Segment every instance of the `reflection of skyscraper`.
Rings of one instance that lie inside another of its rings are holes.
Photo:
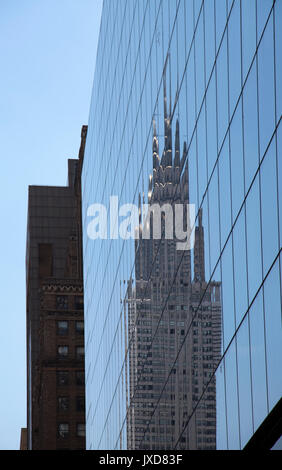
[[[221,315],[219,283],[211,282],[208,286],[205,281],[204,230],[202,223],[202,211],[200,210],[195,235],[194,258],[194,278],[192,279],[190,250],[181,251],[177,249],[177,238],[167,239],[163,235],[161,240],[152,238],[154,221],[150,219],[150,239],[141,238],[145,226],[139,225],[139,238],[136,242],[135,272],[136,282],[135,288],[130,282],[128,305],[129,342],[128,346],[130,391],[127,425],[128,439],[127,446],[131,449],[173,449],[179,440],[178,447],[184,449],[206,449],[215,448],[216,424],[216,406],[215,379],[211,379],[212,372],[220,357]],[[177,119],[176,125],[174,153],[173,157],[171,114],[167,115],[165,91],[164,100],[165,147],[160,160],[157,133],[154,125],[153,150],[153,178],[149,185],[148,201],[150,205],[159,204],[161,208],[166,204],[170,204],[175,217],[175,204],[185,204],[186,211],[189,199],[188,176],[188,165],[183,165],[187,155],[185,142],[181,159],[180,157],[179,124]],[[185,425],[209,381],[207,393],[201,403],[201,407],[195,412],[193,425],[186,430]],[[164,231],[165,216],[162,212],[162,231]],[[198,311],[200,300],[202,305]]]
[[[281,227],[282,71],[282,1],[203,1],[170,0],[154,1],[104,0],[82,181],[83,230],[86,345],[87,446],[91,449],[124,449],[128,446],[164,446],[172,436],[176,448],[193,447],[192,436],[197,437],[197,447],[215,446],[214,410],[211,400],[216,381],[216,445],[217,449],[271,448],[281,433],[282,380],[281,275]],[[87,235],[89,205],[98,202],[108,207],[111,195],[118,195],[119,201],[137,204],[138,194],[157,193],[166,200],[173,197],[176,185],[179,191],[185,174],[179,153],[161,152],[173,137],[169,121],[165,137],[159,122],[165,116],[161,89],[165,68],[168,88],[177,94],[172,107],[173,131],[180,129],[176,147],[185,140],[189,171],[189,198],[198,215],[195,252],[184,256],[174,282],[173,271],[182,255],[175,250],[173,241],[142,241],[135,254],[133,242],[121,240],[89,240]],[[124,333],[125,304],[133,325],[136,320],[145,323],[136,326],[131,343]],[[221,332],[209,326],[218,310],[219,286],[213,280],[220,282]],[[160,160],[155,156],[152,166],[151,140],[156,120],[154,146],[161,148]],[[185,387],[177,367],[186,362],[189,373]],[[173,409],[173,386],[177,398],[187,394],[186,409],[180,401]],[[149,188],[146,180],[153,165],[154,174]],[[153,337],[155,325],[157,314],[161,323]],[[122,280],[134,278],[129,287]],[[175,366],[170,355],[177,354]],[[153,178],[161,178],[158,188]],[[141,413],[142,400],[148,402]],[[138,385],[134,398],[129,396]],[[141,365],[147,358],[151,365]],[[190,407],[195,404],[194,411],[190,416]],[[130,358],[131,374],[127,373]],[[221,337],[220,358],[217,362]],[[205,392],[200,393],[206,380]]]

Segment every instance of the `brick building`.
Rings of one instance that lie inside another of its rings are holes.
[[[81,136],[81,144],[78,160],[72,159],[68,160],[68,183],[66,187],[29,186],[27,244],[26,262],[27,284],[27,448],[31,450],[85,449],[85,405],[84,374],[84,337],[83,292],[81,241],[81,188],[80,181],[87,127],[83,126]]]

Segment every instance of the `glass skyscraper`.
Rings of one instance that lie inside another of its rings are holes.
[[[87,449],[239,449],[258,444],[266,426],[274,441],[280,437],[275,418],[281,414],[282,376],[281,270],[282,204],[282,0],[104,0],[82,178],[83,251],[84,259],[86,408]],[[176,233],[169,238],[165,235],[165,217],[161,217],[161,238],[153,239],[151,220],[144,217],[141,206],[158,203],[163,214],[164,205],[170,205],[174,221],[177,203],[194,205],[195,214],[194,241],[187,250],[178,250]],[[124,226],[133,203],[138,209],[137,230]],[[142,236],[147,223],[149,227],[149,237]]]

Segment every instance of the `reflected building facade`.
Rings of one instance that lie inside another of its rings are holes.
[[[82,195],[85,319],[87,449],[163,448],[176,449],[196,448],[239,449],[259,445],[270,428],[273,441],[263,445],[272,447],[280,432],[277,422],[281,411],[282,380],[280,370],[282,354],[281,301],[281,241],[282,55],[282,0],[224,0],[220,2],[212,0],[121,0],[114,2],[104,1],[82,178]],[[87,234],[90,204],[99,203],[110,209],[110,196],[118,194],[120,204],[133,203],[137,206],[147,193],[150,198],[170,200],[174,193],[189,200],[196,208],[195,246],[191,251],[177,252],[174,240],[125,240],[117,235],[91,241]],[[169,106],[163,96],[163,86],[165,79]],[[163,158],[158,159],[159,148],[165,150]],[[180,142],[187,144],[180,156]],[[170,152],[174,138],[174,155]]]
[[[220,357],[221,309],[219,283],[211,281],[208,286],[205,281],[204,238],[204,230],[202,224],[202,212],[199,213],[199,224],[195,230],[194,261],[194,275],[192,281],[191,268],[191,250],[177,250],[176,226],[171,228],[173,232],[169,239],[165,236],[167,209],[171,207],[172,221],[176,218],[177,205],[182,205],[184,231],[187,232],[187,211],[189,207],[188,166],[186,159],[186,142],[184,142],[182,158],[180,158],[179,123],[176,119],[175,145],[173,150],[172,144],[171,113],[167,114],[166,97],[166,88],[164,83],[164,126],[165,146],[161,160],[159,156],[158,138],[154,124],[153,151],[153,176],[149,183],[148,203],[150,208],[157,207],[162,211],[163,218],[156,219],[154,213],[142,223],[140,202],[140,220],[138,237],[135,242],[135,283],[130,281],[128,295],[128,317],[129,343],[127,347],[129,364],[129,396],[127,418],[127,449],[173,449],[178,441],[180,449],[216,449],[216,393],[215,378],[212,372]],[[188,428],[183,428],[208,383],[209,392],[202,401],[193,421],[193,425]],[[153,239],[154,223],[160,223],[162,239]],[[143,227],[149,223],[149,237],[143,236]]]

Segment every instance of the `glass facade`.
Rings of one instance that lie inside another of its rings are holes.
[[[282,0],[104,0],[82,178],[84,277],[85,307],[86,438],[88,449],[243,449],[281,398],[282,390],[281,258],[282,216]],[[161,239],[143,239],[144,221],[139,211],[143,203],[171,204],[174,217],[177,202],[194,204],[196,218],[194,244],[190,250],[177,250],[176,236],[166,239],[162,223]],[[139,236],[134,238],[129,230],[125,237],[122,225],[128,215],[126,204],[134,204],[138,209]],[[98,213],[93,204],[102,204],[94,240],[89,227]],[[117,204],[120,210],[118,219],[110,215]],[[101,229],[107,217],[108,226]]]

